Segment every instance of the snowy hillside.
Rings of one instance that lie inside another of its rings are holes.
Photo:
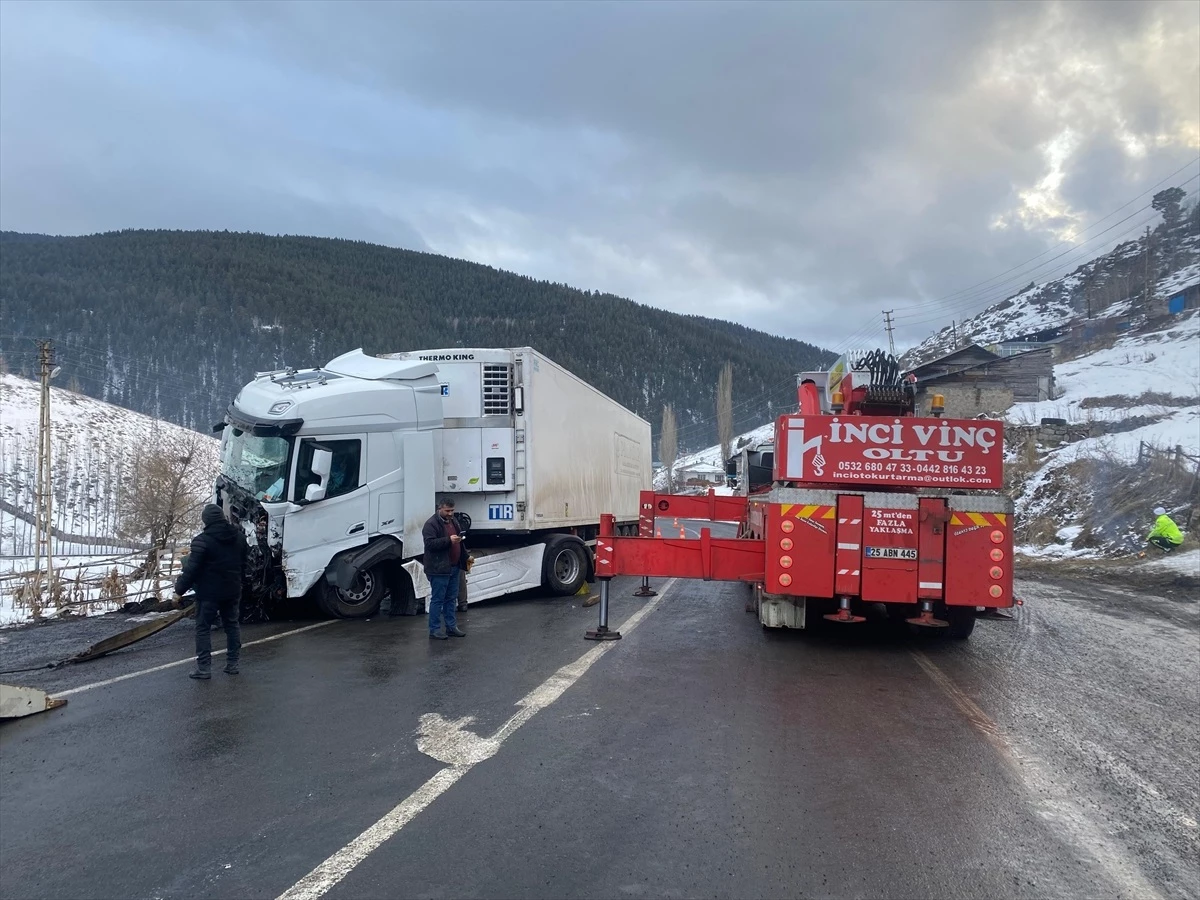
[[[1018,403],[1009,410],[1007,417],[1013,423],[1038,423],[1042,417],[1064,418],[1070,423],[1124,420],[1141,416],[1173,422],[1195,404],[1200,393],[1200,313],[1190,313],[1164,329],[1122,337],[1110,348],[1101,349],[1076,359],[1055,364],[1055,377],[1059,398],[1038,403]],[[1200,438],[1200,429],[1172,427],[1162,433],[1162,440],[1193,447]]]
[[[718,467],[724,471],[725,463],[722,457],[720,444],[679,457],[674,469],[682,477],[686,470],[694,466],[705,465]],[[746,444],[772,439],[774,434],[774,422],[752,430],[735,438],[733,445],[735,449]],[[664,491],[668,488],[665,469],[661,469],[655,472],[654,484],[655,490]]]
[[[1146,256],[1142,241],[1130,241],[1080,266],[1067,276],[1038,284],[1032,284],[1016,294],[989,307],[973,317],[943,328],[904,354],[903,363],[909,367],[941,356],[970,343],[986,345],[1006,340],[1015,340],[1057,329],[1081,318],[1104,319],[1136,313],[1143,300],[1145,281],[1138,278]],[[1165,265],[1167,271],[1154,280],[1152,295],[1160,303],[1190,287],[1200,285],[1200,235],[1193,234],[1180,240],[1173,264]]]
[[[198,442],[205,471],[215,476],[219,443],[212,438],[83,395],[52,387],[51,392],[54,527],[59,534],[99,539],[117,548],[118,514],[123,494],[130,490],[136,461],[142,453],[165,442]],[[0,556],[16,557],[34,554],[34,528],[39,390],[37,383],[7,373],[0,375]],[[65,539],[56,542],[56,552],[73,553],[97,552],[95,546]]]
[[[1007,417],[1014,426],[1034,426],[1045,417],[1063,419],[1082,433],[1104,432],[1057,447],[1010,447],[1010,461],[1019,474],[1013,487],[1017,519],[1024,531],[1027,553],[1082,557],[1127,553],[1140,547],[1154,506],[1161,504],[1184,520],[1195,499],[1196,466],[1200,456],[1200,312],[1192,312],[1163,329],[1123,337],[1113,345],[1057,365],[1056,378],[1062,394],[1057,400],[1014,405]]]

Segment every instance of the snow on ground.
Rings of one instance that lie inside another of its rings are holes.
[[[52,455],[54,478],[54,525],[60,533],[112,539],[115,546],[120,495],[131,487],[134,461],[143,449],[165,440],[199,440],[205,466],[215,476],[219,443],[215,439],[99,400],[51,386]],[[38,383],[9,374],[0,374],[0,557],[34,553],[34,530],[31,521],[35,506],[39,388]],[[12,515],[13,507],[28,514],[24,517]]]
[[[1169,298],[1188,287],[1200,283],[1200,262],[1184,267],[1159,281],[1156,287],[1156,295],[1162,297]]]
[[[1014,424],[1036,424],[1044,417],[1062,418],[1072,423],[1121,420],[1140,416],[1157,417],[1170,414],[1173,407],[1153,402],[1140,404],[1132,402],[1149,394],[1192,400],[1200,405],[1200,311],[1196,311],[1159,331],[1122,337],[1112,347],[1055,365],[1055,383],[1062,396],[1054,400],[1014,404],[1005,417]],[[1195,446],[1198,436],[1193,422],[1191,438],[1172,442]],[[1183,416],[1178,430],[1186,433],[1188,416]],[[1109,403],[1096,404],[1098,398],[1113,398]]]
[[[720,444],[679,457],[674,468],[678,474],[685,469],[699,465],[716,466],[723,472],[725,461],[722,457]],[[734,448],[741,442],[754,443],[774,439],[774,424],[773,422],[748,432],[734,439]],[[656,472],[654,482],[656,490],[665,490],[667,485],[665,471],[661,469]]]
[[[1044,417],[1060,417],[1074,424],[1095,421],[1119,422],[1137,417],[1151,420],[1141,427],[1067,444],[1049,452],[1025,486],[1024,496],[1032,496],[1056,470],[1082,459],[1106,459],[1129,464],[1136,463],[1143,442],[1163,451],[1181,447],[1186,454],[1200,455],[1200,312],[1195,312],[1159,331],[1124,337],[1111,347],[1056,366],[1056,381],[1064,395],[1057,400],[1017,404],[1008,411],[1007,418],[1011,424],[1036,424]],[[1032,506],[1018,502],[1018,511],[1029,515],[1050,514],[1053,509]],[[1172,399],[1171,404],[1133,402],[1152,392]]]
[[[161,579],[126,580],[144,559],[144,553],[119,556],[56,556],[53,561],[55,575],[63,584],[62,607],[57,607],[47,598],[36,609],[23,595],[21,589],[27,580],[33,561],[26,558],[0,558],[0,627],[27,623],[37,618],[47,619],[66,614],[80,616],[100,615],[121,609],[127,602],[150,599],[157,588],[163,599],[171,596],[171,579],[178,570],[178,565],[173,558],[166,561]],[[120,579],[118,592],[114,597],[111,586],[106,599],[103,581],[115,569]]]
[[[1033,522],[1039,519],[1062,522],[1056,541],[1044,546],[1022,546],[1024,554],[1065,558],[1097,557],[1128,550],[1142,525],[1137,513],[1126,508],[1128,499],[1107,513],[1118,484],[1136,476],[1142,444],[1170,454],[1179,448],[1194,459],[1178,459],[1180,484],[1185,484],[1200,452],[1200,312],[1192,312],[1153,332],[1125,335],[1114,345],[1056,365],[1055,376],[1061,396],[1055,400],[1017,404],[1006,415],[1012,425],[1036,425],[1045,417],[1061,418],[1072,424],[1106,423],[1127,429],[1043,450],[1038,465],[1017,492],[1015,510],[1018,521]],[[1104,531],[1085,535],[1081,522],[1099,523]],[[1176,491],[1174,482],[1155,482],[1157,490]],[[1084,460],[1093,462],[1087,469],[1063,469]]]
[[[1187,551],[1171,553],[1146,563],[1146,567],[1161,571],[1169,572],[1196,577],[1200,577],[1200,549],[1193,549]],[[1152,548],[1148,553],[1155,553]]]
[[[54,488],[53,518],[57,532],[99,539],[107,546],[100,548],[55,538],[55,569],[62,578],[66,608],[76,615],[100,614],[117,608],[154,588],[150,582],[125,583],[120,593],[134,595],[102,602],[100,583],[115,565],[120,576],[128,576],[141,560],[141,554],[125,555],[128,546],[116,536],[122,493],[135,489],[134,468],[138,455],[163,441],[198,441],[204,468],[216,476],[219,443],[211,437],[60,388],[51,387],[52,465]],[[37,383],[6,373],[0,376],[0,626],[29,621],[39,612],[44,618],[61,612],[50,603],[38,611],[20,596],[24,578],[17,577],[34,569],[35,536],[33,523],[40,393]],[[83,554],[68,557],[57,553]]]

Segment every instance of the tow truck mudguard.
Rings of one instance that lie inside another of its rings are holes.
[[[358,573],[386,560],[403,560],[403,546],[400,541],[389,537],[382,537],[365,546],[342,554],[326,570],[325,579],[343,591],[349,591]]]

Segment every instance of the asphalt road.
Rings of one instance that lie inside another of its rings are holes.
[[[869,626],[825,626],[803,633],[765,633],[743,609],[743,587],[678,581],[650,600],[632,598],[633,578],[613,582],[612,624],[625,630],[624,640],[600,646],[581,639],[597,613],[572,600],[531,597],[480,604],[464,615],[467,639],[431,643],[422,619],[279,623],[245,628],[245,649],[241,675],[198,684],[185,677],[192,633],[183,623],[105,661],[2,678],[67,694],[67,707],[0,726],[0,895],[6,898],[747,897],[1195,897],[1200,891],[1197,818],[1200,799],[1200,622],[1194,595],[1138,596],[1090,585],[1020,582],[1025,604],[1014,621],[982,621],[969,642],[914,638]],[[0,669],[86,644],[118,626],[109,619],[0,633]]]

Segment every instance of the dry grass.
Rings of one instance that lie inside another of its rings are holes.
[[[1102,397],[1086,397],[1079,404],[1080,409],[1104,408],[1109,409],[1129,409],[1140,406],[1172,408],[1180,408],[1200,404],[1200,398],[1194,397],[1180,397],[1160,392],[1148,391],[1136,397],[1125,395],[1109,395]]]
[[[1048,516],[1037,516],[1018,522],[1017,531],[1023,543],[1027,543],[1036,546],[1043,546],[1055,543],[1057,539],[1057,532],[1063,525],[1062,520]]]

